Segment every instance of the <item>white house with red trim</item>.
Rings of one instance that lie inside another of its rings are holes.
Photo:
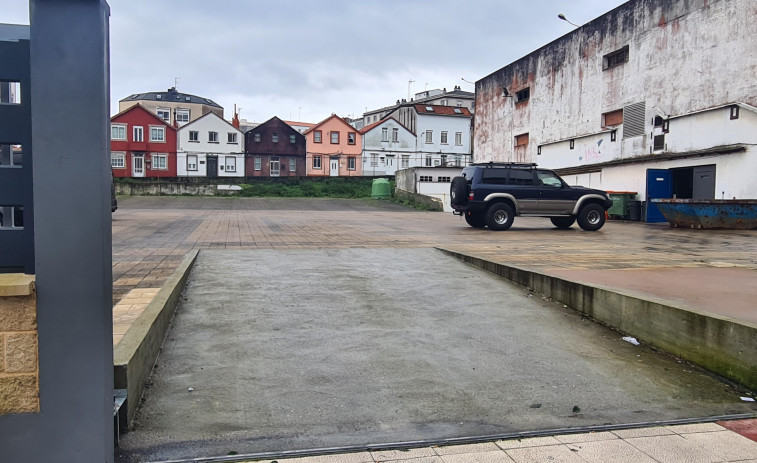
[[[197,119],[182,126],[178,131],[177,164],[177,177],[245,177],[244,133],[214,112],[210,112]]]

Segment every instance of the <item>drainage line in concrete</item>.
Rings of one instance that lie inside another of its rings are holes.
[[[655,421],[613,425],[599,425],[546,430],[517,432],[494,435],[411,441],[314,449],[267,452],[240,455],[157,461],[151,463],[199,463],[236,462],[250,460],[268,460],[299,457],[307,457],[371,451],[401,450],[437,446],[462,445],[516,439],[606,431],[692,424],[757,418],[757,413],[749,414],[724,415],[696,418]]]

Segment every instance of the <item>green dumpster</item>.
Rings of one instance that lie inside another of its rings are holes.
[[[371,197],[374,199],[385,199],[391,197],[391,190],[389,180],[381,178],[379,179],[374,179],[372,183],[372,192]]]
[[[607,210],[607,214],[612,218],[621,219],[629,219],[629,202],[634,199],[637,193],[636,192],[622,191],[608,191],[610,199],[613,200],[613,205]]]

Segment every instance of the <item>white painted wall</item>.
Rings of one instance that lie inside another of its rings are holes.
[[[177,176],[182,177],[186,176],[195,177],[207,177],[207,155],[213,155],[218,157],[218,169],[217,176],[222,177],[243,177],[245,173],[244,142],[244,134],[215,113],[209,113],[204,116],[181,127],[177,132],[178,147],[177,152]],[[198,155],[198,171],[187,171],[187,155]],[[232,171],[226,171],[226,157],[234,157],[236,170]],[[208,136],[210,131],[218,132],[218,143],[209,143]],[[198,131],[199,138],[197,142],[189,141],[189,131]],[[237,143],[228,143],[228,133],[237,133]]]
[[[442,165],[442,155],[446,156],[448,166],[454,160],[459,160],[461,165],[466,165],[469,160],[471,151],[471,138],[470,127],[471,119],[467,117],[417,114],[417,150],[419,162],[417,165],[426,167],[426,157],[431,155],[433,166]],[[455,145],[455,135],[458,131],[462,134],[462,145]],[[441,131],[447,131],[448,137],[446,145],[441,143]],[[433,131],[432,138],[432,143],[426,143],[426,132],[429,130]]]
[[[395,175],[396,171],[402,169],[402,155],[409,156],[409,167],[417,166],[416,145],[416,136],[393,118],[389,118],[363,134],[363,152],[362,156],[363,168],[363,174],[367,176],[374,176]],[[392,141],[393,129],[397,129],[398,137],[397,143]],[[382,141],[382,132],[385,127],[387,131],[388,141]],[[374,158],[377,165],[373,165]]]
[[[453,167],[440,167],[434,168],[416,167],[414,168],[398,171],[397,176],[397,188],[416,193],[437,198],[441,200],[443,204],[445,212],[452,212],[449,195],[451,179],[461,174],[463,168]],[[421,177],[430,177],[432,181],[420,181]]]

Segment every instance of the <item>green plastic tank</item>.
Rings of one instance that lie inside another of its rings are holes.
[[[391,190],[389,181],[386,179],[380,178],[378,179],[374,179],[372,183],[372,192],[371,197],[374,199],[385,199],[391,197]]]

